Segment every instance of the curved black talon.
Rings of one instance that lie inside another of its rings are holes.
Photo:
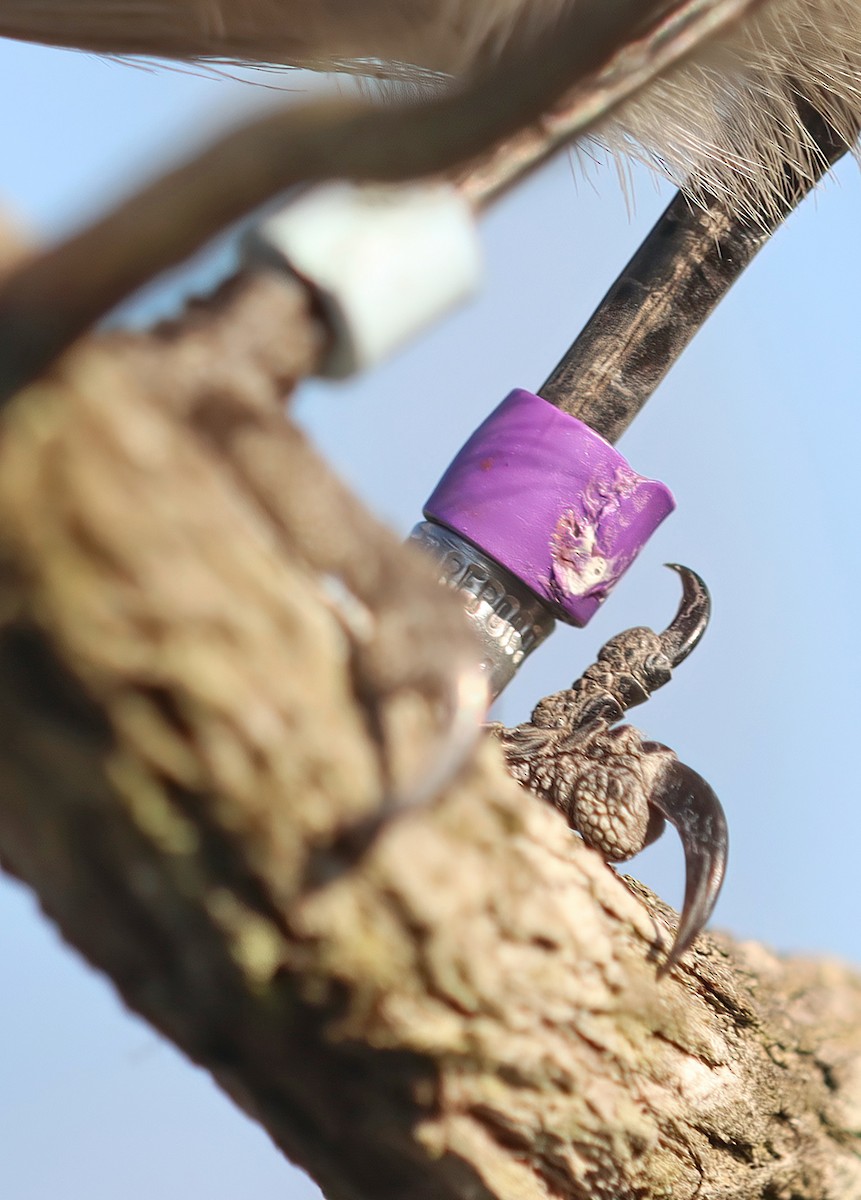
[[[677,572],[681,576],[683,587],[683,597],[677,613],[669,627],[660,636],[661,647],[674,668],[684,661],[701,640],[709,622],[711,611],[711,601],[708,589],[702,578],[688,567],[675,563],[666,563],[665,566]]]
[[[708,623],[711,605],[707,586],[695,572],[677,564],[668,564],[681,575],[683,596],[674,620],[661,635],[645,627],[630,628],[610,639],[600,650],[596,660],[571,687],[544,698],[533,710],[532,720],[507,731],[503,726],[490,727],[502,744],[508,767],[514,778],[560,810],[585,842],[610,862],[627,861],[659,836],[667,819],[679,831],[686,860],[685,896],[675,942],[658,974],[664,974],[683,956],[709,919],[720,891],[727,860],[727,824],[718,798],[706,782],[659,742],[645,742],[635,728],[617,725],[629,708],[647,701],[697,645]]]
[[[719,800],[712,788],[700,775],[674,758],[665,768],[649,798],[649,806],[676,827],[682,841],[686,866],[686,879],[684,900],[674,943],[665,962],[658,970],[659,977],[666,974],[690,947],[709,920],[722,886],[728,857],[728,830],[725,815]],[[643,751],[666,751],[667,748],[657,743],[644,743]]]

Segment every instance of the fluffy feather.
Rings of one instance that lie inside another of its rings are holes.
[[[363,64],[374,73],[390,74],[394,64],[404,64],[423,72],[461,74],[517,37],[527,38],[570,5],[570,0],[339,0],[0,0],[0,35],[82,48],[115,55],[148,55],[177,58],[208,58],[329,68]]]
[[[781,177],[786,163],[807,176],[818,153],[798,114],[798,95],[819,111],[850,146],[854,141],[861,116],[861,0],[768,0],[738,29],[662,79],[622,109],[604,131],[602,140],[612,148],[644,158],[694,195],[714,193],[751,212],[767,211],[779,203]],[[0,0],[0,34],[120,55],[150,55],[179,58],[211,58],[354,70],[377,76],[462,75],[514,44],[528,54],[531,38],[575,4],[572,0]]]
[[[800,98],[827,121],[838,139],[853,147],[861,121],[861,2],[857,0],[772,0],[723,43],[705,48],[696,59],[670,72],[624,108],[607,130],[606,139],[612,148],[628,150],[652,163],[695,196],[709,192],[752,214],[778,212],[782,209],[782,181],[788,166],[803,178],[815,177],[814,165],[823,157],[804,124]]]

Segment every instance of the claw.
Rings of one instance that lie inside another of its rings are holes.
[[[666,961],[659,969],[659,976],[666,974],[689,948],[709,920],[722,886],[728,855],[728,829],[723,809],[714,791],[700,775],[673,757],[667,764],[649,799],[650,807],[677,828],[683,845],[686,867],[686,880],[684,900],[675,940]],[[667,752],[667,748],[657,743],[644,743],[642,750]]]
[[[676,563],[666,563],[667,567],[676,571],[681,577],[683,585],[683,596],[678,612],[670,625],[660,636],[662,648],[673,668],[679,665],[695,648],[704,634],[710,618],[711,604],[709,592],[702,578],[691,569]]]

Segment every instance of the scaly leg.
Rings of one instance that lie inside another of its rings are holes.
[[[679,830],[686,861],[685,899],[675,941],[661,974],[679,960],[704,927],[714,907],[723,880],[728,850],[727,825],[720,802],[709,785],[662,744],[647,741],[631,726],[614,727],[628,709],[647,700],[700,641],[710,615],[710,596],[701,578],[689,569],[670,563],[683,579],[683,600],[670,627],[660,635],[647,628],[632,628],[611,639],[599,652],[597,660],[572,687],[545,698],[536,706],[530,721],[509,730],[498,724],[490,727],[502,745],[510,772],[518,781],[562,811],[573,828],[610,863],[627,860],[659,836],[667,819]]]

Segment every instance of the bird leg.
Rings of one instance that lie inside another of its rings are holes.
[[[492,724],[490,731],[500,740],[509,770],[515,779],[559,809],[585,842],[610,862],[626,861],[657,838],[668,820],[680,834],[686,861],[686,892],[676,937],[661,974],[679,960],[701,931],[713,910],[724,876],[728,844],[726,821],[719,800],[709,785],[662,744],[646,741],[634,727],[617,725],[629,708],[641,703],[670,679],[672,672],[699,642],[710,617],[710,598],[704,583],[692,570],[671,563],[683,580],[683,599],[671,626],[660,635],[639,626],[619,634],[605,644],[595,661],[571,687],[541,700],[529,721],[511,729]]]

